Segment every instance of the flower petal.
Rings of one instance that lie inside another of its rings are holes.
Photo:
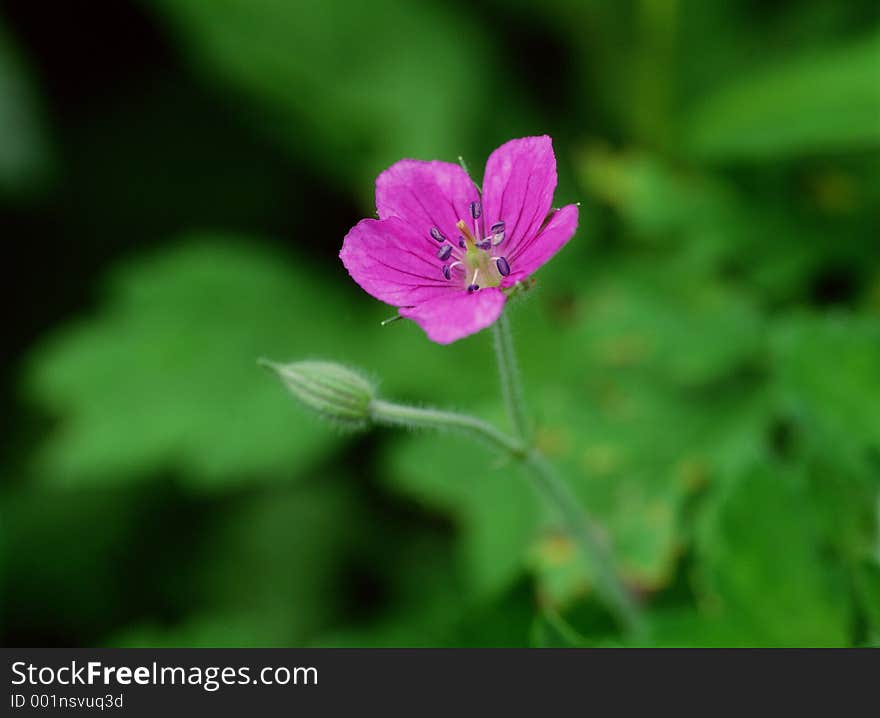
[[[339,256],[352,278],[367,292],[381,301],[397,306],[411,306],[460,289],[458,283],[454,286],[442,276],[442,264],[430,251],[418,250],[419,240],[413,241],[412,230],[402,219],[392,218],[385,220],[363,219],[346,236]],[[436,250],[436,246],[427,245],[427,250]],[[434,241],[429,238],[422,244]]]
[[[437,161],[424,161],[405,159],[396,163],[379,175],[376,181],[376,205],[380,219],[396,216],[407,222],[415,233],[430,239],[429,230],[435,226],[454,243],[458,233],[456,222],[462,219],[470,221],[469,204],[480,199],[476,186],[460,165]]]
[[[496,287],[489,287],[470,294],[463,292],[451,292],[411,308],[401,309],[400,314],[415,321],[426,333],[429,339],[440,344],[447,344],[479,331],[492,324],[499,316],[506,300],[505,294]]]
[[[521,242],[536,235],[551,207],[557,181],[556,164],[551,138],[545,135],[512,140],[502,145],[491,154],[487,162],[483,185],[483,209],[486,228],[499,221],[504,221],[506,226],[506,237],[502,247],[506,254],[513,254]]]
[[[519,244],[516,248],[507,258],[512,270],[511,275],[505,279],[504,286],[509,286],[515,281],[532,274],[562,248],[574,234],[577,228],[579,211],[576,205],[572,204],[555,211],[547,224],[534,238],[528,239]]]

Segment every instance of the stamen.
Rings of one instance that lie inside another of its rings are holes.
[[[479,219],[481,215],[481,204],[479,201],[471,202],[469,206],[471,215],[474,220]]]
[[[442,242],[446,240],[445,235],[436,227],[432,227],[430,230],[431,237],[438,242]]]
[[[491,240],[493,246],[496,246],[505,240],[505,221],[500,221],[493,224],[490,229],[492,237]]]
[[[436,256],[442,261],[445,261],[449,257],[451,253],[453,248],[450,244],[443,244],[439,249]]]
[[[467,288],[468,293],[472,293],[479,290],[480,289],[479,285],[474,284],[470,284]]]
[[[460,236],[459,235],[458,241],[459,247],[462,249],[466,249],[466,243],[464,237]]]
[[[443,266],[442,264],[442,271],[443,275],[446,280],[450,280],[451,276],[451,269],[449,265],[444,264]]]
[[[500,275],[503,277],[509,276],[511,270],[508,262],[505,257],[498,257],[496,260],[496,266]]]
[[[484,240],[484,241],[477,243],[477,247],[481,249],[486,250],[490,249],[492,245],[492,242],[488,239]]]

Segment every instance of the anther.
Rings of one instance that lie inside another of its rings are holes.
[[[501,276],[505,277],[509,275],[511,270],[508,261],[503,257],[498,257],[496,260],[496,266],[498,271]]]
[[[451,278],[451,270],[449,265],[444,264],[443,266],[442,264],[442,272],[445,279],[448,280]]]
[[[500,221],[493,224],[490,229],[492,246],[496,246],[504,240],[505,236],[505,221]]]
[[[460,236],[459,235],[458,241],[459,248],[466,249],[466,243],[464,237]]]
[[[479,285],[475,284],[470,284],[467,288],[468,293],[473,293],[479,290],[480,289]]]
[[[452,246],[448,244],[444,244],[444,245],[440,247],[436,255],[441,261],[445,261],[450,255],[452,251]]]
[[[481,215],[481,204],[478,200],[470,203],[469,208],[470,206],[470,212],[473,219],[479,219]]]
[[[443,242],[446,238],[444,234],[436,227],[432,227],[430,230],[431,237],[438,242]]]
[[[490,249],[492,245],[492,242],[488,239],[485,240],[476,244],[477,247],[481,249],[486,250]]]

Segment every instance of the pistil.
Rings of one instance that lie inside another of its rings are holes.
[[[501,221],[495,222],[490,229],[488,235],[484,238],[480,229],[480,220],[482,216],[482,208],[480,202],[472,202],[468,208],[474,223],[473,232],[464,219],[457,220],[456,227],[461,234],[458,239],[458,245],[464,254],[453,253],[453,246],[442,243],[437,253],[437,258],[444,262],[441,268],[444,278],[450,280],[456,267],[461,266],[465,273],[465,278],[471,279],[466,286],[468,293],[476,292],[483,286],[493,287],[499,285],[501,279],[509,275],[511,271],[507,258],[500,256],[493,256],[490,250],[505,240],[505,223]],[[439,230],[430,232],[434,239],[445,238]],[[451,258],[457,260],[447,265],[446,261]]]

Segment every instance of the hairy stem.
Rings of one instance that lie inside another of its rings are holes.
[[[537,450],[530,450],[523,459],[533,478],[535,486],[547,502],[558,511],[575,543],[592,571],[597,591],[605,604],[611,609],[629,637],[637,640],[645,637],[645,628],[640,612],[630,593],[618,576],[611,553],[595,524],[566,483],[562,480],[553,467]]]
[[[612,557],[595,524],[568,487],[538,449],[531,446],[529,424],[508,319],[503,312],[493,327],[494,342],[502,391],[510,423],[525,452],[521,458],[541,496],[556,510],[564,521],[572,538],[592,570],[598,592],[606,604],[612,610],[631,639],[644,636],[644,629],[638,608],[617,574]]]
[[[425,428],[455,430],[483,439],[502,451],[516,458],[522,457],[525,452],[520,442],[504,434],[492,425],[472,416],[455,412],[444,411],[428,408],[414,407],[376,399],[370,405],[371,417],[375,422],[388,425],[415,428]]]
[[[502,393],[510,421],[515,435],[525,444],[529,444],[530,434],[530,429],[520,380],[518,367],[511,337],[509,324],[506,313],[502,312],[499,319],[492,325],[495,350]]]
[[[621,625],[630,637],[639,638],[644,634],[637,607],[616,574],[610,554],[592,522],[569,489],[542,455],[535,449],[528,448],[520,439],[508,436],[492,425],[475,417],[460,413],[403,405],[375,398],[370,405],[371,419],[377,423],[394,426],[459,431],[470,437],[483,439],[495,448],[522,464],[531,478],[537,491],[563,519],[569,532],[592,571],[600,597],[615,615]]]

